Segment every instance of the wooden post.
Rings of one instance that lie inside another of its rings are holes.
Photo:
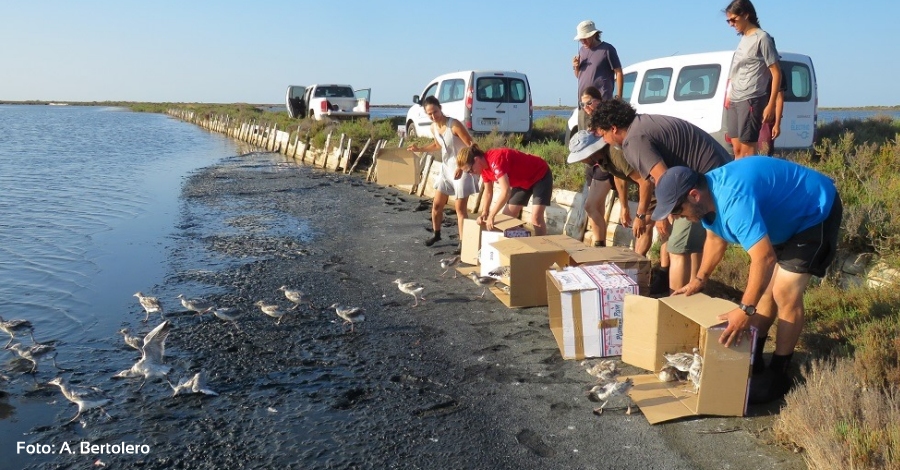
[[[349,156],[351,152],[352,137],[351,139],[348,136],[346,149],[342,152],[339,153],[337,161],[334,170],[338,172],[338,169],[345,170],[349,164]],[[346,160],[345,157],[345,153],[346,155]]]
[[[310,138],[308,134],[303,143],[303,149],[301,153],[300,158],[301,163],[305,162],[305,158],[310,142]]]
[[[362,149],[357,156],[350,167],[346,172],[348,174],[352,173],[361,159],[371,142],[371,136],[364,145]]]
[[[329,149],[331,144],[332,132],[334,131],[329,131],[329,132],[326,137],[326,140],[324,148],[324,161],[327,162],[327,158]],[[316,158],[314,157],[312,164],[315,166],[316,162]],[[323,162],[322,166],[324,167],[325,163]]]
[[[424,166],[424,170],[418,193],[418,196],[423,196],[428,181],[428,177],[430,174],[430,168],[432,167],[434,160],[433,156],[427,153],[426,162]]]
[[[343,153],[346,135],[342,132],[339,146],[337,152],[336,163],[334,167],[336,169],[340,162],[341,157]],[[323,168],[327,167],[327,159],[329,155],[326,154],[326,162],[323,163]]]
[[[366,181],[374,181],[374,179],[377,175],[375,170],[377,163],[377,157],[380,150],[386,144],[386,140],[379,140],[374,149],[373,154],[372,163],[367,173]]]

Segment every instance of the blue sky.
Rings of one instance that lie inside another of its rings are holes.
[[[95,1],[0,0],[0,42],[0,100],[197,102],[220,103],[282,103],[287,85],[323,82],[347,83],[357,88],[372,88],[373,104],[406,104],[437,74],[466,69],[504,69],[528,73],[536,105],[575,105],[575,80],[571,72],[571,58],[576,53],[575,27],[582,19],[594,19],[606,40],[616,47],[624,65],[667,55],[734,49],[739,40],[721,12],[729,0],[529,1],[360,1],[356,2],[255,0],[251,1]],[[861,0],[855,2],[762,0],[754,2],[763,28],[775,37],[779,50],[812,56],[818,79],[820,107],[900,105],[900,65],[896,33],[900,24],[900,2]]]

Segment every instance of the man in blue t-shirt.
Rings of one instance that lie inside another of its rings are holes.
[[[791,386],[788,368],[804,324],[803,294],[812,275],[823,277],[835,256],[842,213],[842,205],[834,184],[827,176],[793,162],[761,156],[753,156],[735,161],[701,175],[687,167],[671,167],[660,179],[656,187],[657,206],[651,217],[657,221],[670,215],[701,223],[707,230],[703,259],[697,275],[690,283],[674,293],[690,295],[699,292],[723,256],[729,243],[738,243],[749,253],[751,261],[748,282],[739,307],[721,317],[729,324],[718,340],[727,346],[740,343],[742,334],[752,326],[759,330],[754,359],[754,376],[750,383],[750,403],[762,403],[781,398]],[[767,370],[762,360],[762,350],[769,329],[777,316],[779,320],[775,351]]]

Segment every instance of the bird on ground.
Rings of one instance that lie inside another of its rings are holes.
[[[141,349],[142,357],[129,369],[124,370],[114,375],[113,378],[125,378],[144,377],[138,389],[140,391],[148,379],[163,378],[168,382],[167,374],[171,371],[171,367],[164,364],[164,360],[165,342],[171,330],[172,324],[168,321],[163,321],[144,337],[143,344]]]
[[[137,292],[132,296],[136,297],[145,311],[145,317],[144,322],[148,321],[150,313],[158,313],[165,319],[163,308],[157,297],[146,296],[141,292]]]
[[[693,360],[688,371],[688,376],[693,384],[694,388],[693,393],[699,393],[701,374],[702,376],[702,365],[703,359],[699,352],[698,348],[694,348]]]
[[[173,397],[183,393],[186,394],[203,394],[213,396],[218,396],[218,393],[208,388],[206,381],[206,374],[204,370],[203,370],[193,375],[191,378],[183,380],[176,386],[171,386],[174,392]]]
[[[587,367],[586,368],[587,373],[597,378],[598,380],[598,385],[609,383],[615,381],[619,373],[616,362],[612,360],[602,360],[595,364],[591,365],[586,361],[582,361],[582,365]]]
[[[62,370],[57,364],[55,359],[57,354],[53,345],[42,343],[35,343],[30,346],[26,347],[19,343],[13,343],[6,348],[14,352],[20,357],[32,363],[32,368],[28,373],[35,373],[38,365],[38,360],[42,359],[45,356],[50,355],[55,367]]]
[[[99,408],[108,418],[113,419],[102,407],[112,401],[101,389],[94,387],[74,386],[66,384],[61,377],[57,377],[47,383],[58,386],[66,399],[78,406],[78,410],[75,416],[65,424],[73,422],[79,418],[83,412],[96,408]]]
[[[237,324],[237,320],[239,317],[238,313],[239,313],[238,309],[233,307],[223,307],[214,309],[212,313],[216,317],[222,320],[230,323],[234,325],[236,329],[240,332],[242,331]]]
[[[334,303],[328,308],[334,308],[338,316],[344,320],[343,325],[350,324],[352,333],[354,330],[354,324],[357,322],[361,322],[365,320],[365,310],[360,307],[354,307],[344,306]]]
[[[15,338],[16,332],[28,331],[31,336],[32,342],[36,342],[33,336],[33,324],[29,321],[20,319],[4,320],[2,316],[0,316],[0,330],[9,335],[10,339],[4,347],[7,348]]]
[[[667,365],[671,365],[681,372],[688,372],[689,369],[694,360],[694,354],[700,351],[698,348],[693,348],[693,353],[682,352],[670,354],[664,352],[664,356],[667,361]]]
[[[123,337],[125,344],[137,350],[141,350],[143,346],[143,338],[135,335],[131,335],[129,328],[123,328],[118,331]]]
[[[658,372],[658,377],[661,382],[672,382],[682,380],[682,373],[672,365],[666,365]]]
[[[498,279],[490,276],[480,276],[473,271],[469,276],[475,284],[484,288],[483,293],[477,298],[483,298],[486,293],[488,288],[495,285],[498,281]]]
[[[283,291],[286,298],[290,301],[296,305],[290,309],[293,310],[300,306],[300,304],[304,303],[308,304],[312,308],[314,308],[311,301],[306,294],[298,290],[289,288],[286,286],[282,286],[277,290]]]
[[[263,313],[271,317],[276,319],[276,324],[280,324],[280,322],[285,315],[287,311],[282,310],[280,305],[276,304],[268,304],[261,300],[255,303],[254,305],[258,306]]]
[[[176,298],[180,299],[181,303],[186,310],[195,312],[198,314],[206,313],[214,308],[214,305],[210,302],[204,299],[196,298],[191,299],[189,298],[185,298],[183,294],[179,294]]]
[[[460,263],[460,255],[440,259],[440,267],[445,270],[441,274],[441,278],[449,271]],[[457,277],[458,273],[454,269],[454,274],[453,278]]]
[[[419,300],[425,301],[424,296],[420,296],[421,292],[425,290],[425,286],[417,282],[413,281],[408,282],[404,282],[400,279],[397,279],[393,282],[398,285],[399,290],[402,292],[413,296],[415,300],[413,307],[417,306]]]
[[[602,402],[601,406],[593,410],[595,414],[602,414],[603,410],[609,401],[615,397],[624,396],[628,393],[633,386],[633,381],[630,377],[621,382],[616,381],[603,385],[594,386],[588,393],[588,397],[591,401]],[[631,404],[629,400],[626,413],[627,415],[631,415]]]
[[[488,276],[494,277],[498,279],[509,278],[511,270],[509,266],[500,266],[488,272]]]

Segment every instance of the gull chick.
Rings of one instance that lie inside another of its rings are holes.
[[[127,328],[123,328],[118,331],[123,337],[125,344],[137,350],[141,350],[143,346],[143,339],[138,336],[130,334],[130,330]]]
[[[398,285],[399,290],[402,292],[413,296],[415,300],[413,307],[417,306],[419,300],[425,301],[426,299],[422,296],[420,296],[421,292],[425,290],[425,286],[417,282],[412,281],[408,282],[404,282],[400,279],[397,279],[393,282]]]
[[[290,309],[292,310],[296,309],[300,304],[305,303],[312,308],[314,307],[306,294],[298,290],[289,288],[286,286],[282,286],[277,290],[283,291],[286,298],[290,301],[296,305]]]
[[[169,321],[163,321],[144,337],[143,344],[141,349],[142,355],[141,359],[137,362],[129,369],[124,370],[114,375],[113,378],[125,378],[144,377],[138,389],[140,391],[148,379],[163,378],[168,382],[167,374],[171,371],[171,367],[164,364],[164,358],[165,342],[172,326]]]
[[[677,370],[674,366],[667,365],[662,368],[658,374],[658,377],[661,382],[672,382],[681,380],[681,372]]]
[[[495,285],[499,279],[489,276],[480,276],[474,272],[470,272],[469,276],[475,284],[484,288],[483,293],[477,298],[483,298],[488,288]]]
[[[9,335],[10,339],[4,348],[7,348],[15,338],[15,333],[27,330],[31,336],[32,342],[36,342],[33,336],[33,327],[30,321],[20,319],[4,320],[2,316],[0,316],[0,330]]]
[[[66,423],[66,425],[78,419],[82,413],[91,409],[98,408],[110,419],[113,418],[102,408],[112,400],[100,389],[95,387],[71,386],[65,383],[61,377],[57,377],[47,383],[58,386],[66,399],[78,406],[78,410],[75,416]]]
[[[176,298],[180,299],[181,303],[186,310],[195,312],[198,314],[202,314],[207,312],[213,309],[214,305],[210,302],[206,300],[198,298],[185,298],[183,294],[179,294]]]
[[[496,268],[488,273],[488,276],[494,277],[498,279],[505,278],[509,278],[510,274],[510,266],[501,266]]]
[[[701,374],[702,376],[702,365],[703,359],[699,352],[698,348],[694,348],[693,359],[692,363],[689,368],[688,373],[689,378],[693,384],[694,388],[693,393],[699,393]]]
[[[446,273],[459,264],[461,257],[458,255],[452,257],[440,259],[440,267],[445,270],[441,274],[442,278]],[[454,274],[453,278],[456,278],[458,273],[454,269]]]
[[[139,291],[132,295],[136,297],[145,311],[145,317],[144,322],[148,321],[150,313],[159,313],[164,319],[164,312],[161,304],[158,298],[144,295]]]
[[[602,360],[599,362],[590,366],[589,367],[587,362],[582,362],[582,366],[586,366],[587,373],[597,378],[598,380],[597,384],[601,385],[615,381],[619,371],[616,362],[611,360]]]
[[[280,324],[280,322],[286,313],[286,311],[282,310],[280,306],[276,304],[268,304],[261,300],[255,303],[254,305],[258,306],[263,313],[273,318],[277,319],[275,324]]]
[[[218,396],[218,393],[208,388],[206,384],[206,374],[204,370],[202,370],[190,378],[182,381],[176,386],[172,386],[173,392],[174,390],[173,397],[183,393],[186,394],[203,394],[213,396]]]
[[[588,393],[588,398],[592,401],[603,402],[600,407],[594,409],[595,414],[602,414],[603,410],[609,401],[613,398],[626,395],[633,386],[633,379],[629,378],[622,382],[614,382],[603,385],[594,386]],[[629,400],[626,413],[627,415],[631,415],[631,404]]]
[[[699,352],[699,348],[693,348],[693,353],[681,352],[672,354],[664,353],[664,356],[667,361],[667,365],[671,365],[681,372],[688,372],[689,369],[694,360],[694,354]]]
[[[216,317],[222,320],[230,323],[234,325],[239,332],[243,332],[238,326],[236,322],[239,316],[238,314],[239,312],[237,308],[231,307],[215,308],[212,313]]]
[[[334,303],[328,308],[334,308],[338,316],[344,320],[343,325],[350,324],[352,333],[354,330],[354,324],[357,322],[361,322],[365,320],[365,310],[360,307],[352,307],[344,306]]]
[[[18,356],[32,363],[32,368],[29,373],[35,373],[38,365],[38,360],[51,353],[54,353],[50,356],[53,361],[54,365],[57,369],[60,369],[55,360],[56,356],[55,347],[49,344],[35,343],[28,347],[24,347],[19,343],[14,343],[7,347],[7,349],[14,351]]]

